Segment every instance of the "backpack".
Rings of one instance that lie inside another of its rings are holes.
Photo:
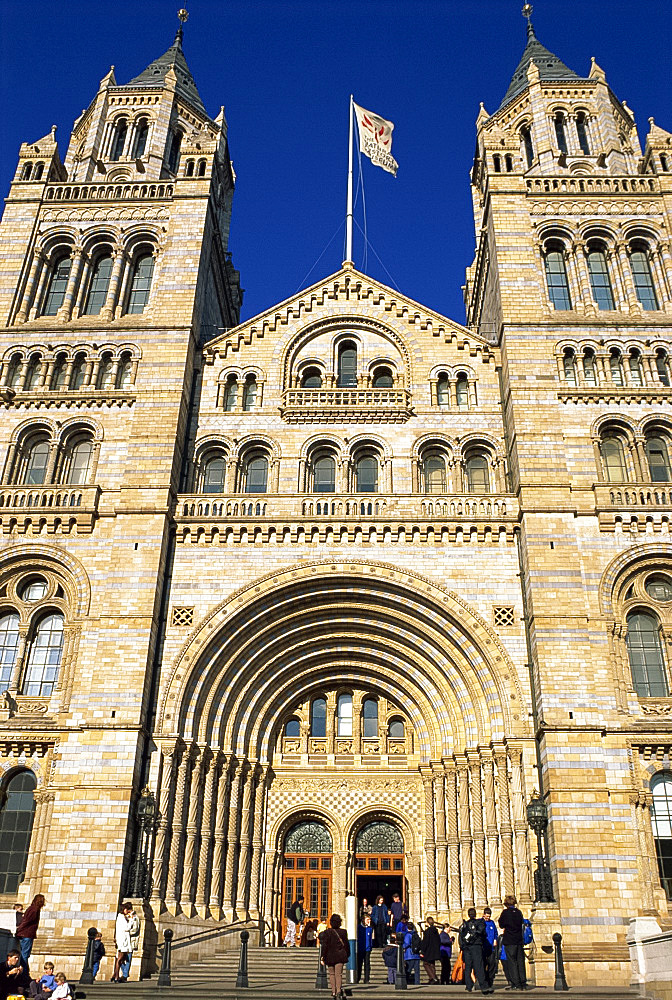
[[[533,932],[531,924],[528,919],[524,919],[523,924],[523,944],[528,945],[532,943],[534,939],[533,936]]]
[[[419,953],[421,946],[421,939],[415,929],[412,934],[410,945],[412,953]]]
[[[470,945],[476,943],[478,937],[476,930],[474,921],[470,920],[465,922],[462,929],[463,931],[463,941],[465,945]]]

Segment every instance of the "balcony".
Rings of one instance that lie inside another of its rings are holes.
[[[601,483],[594,486],[595,504],[601,529],[607,531],[626,531],[634,533],[665,530],[672,519],[672,483],[613,483],[609,484]]]
[[[77,533],[91,533],[97,513],[100,490],[98,486],[8,486],[0,489],[0,528],[4,534],[34,532],[46,529],[47,533],[69,532],[75,529]]]
[[[400,388],[325,388],[314,389],[295,388],[284,391],[280,415],[289,423],[318,423],[323,424],[347,422],[402,423],[408,420],[413,413],[411,402],[411,394],[408,390]]]

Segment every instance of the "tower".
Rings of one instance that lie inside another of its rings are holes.
[[[500,107],[491,115],[480,106],[472,183],[477,249],[464,292],[469,325],[499,348],[510,483],[521,504],[519,545],[540,786],[547,807],[555,902],[536,907],[535,920],[559,923],[567,953],[601,952],[607,961],[628,963],[625,934],[629,917],[666,913],[664,885],[670,886],[669,846],[651,808],[655,789],[664,787],[669,748],[669,602],[672,592],[670,546],[672,285],[670,134],[652,123],[643,156],[631,110],[615,96],[595,59],[583,77],[567,67],[537,39],[528,14],[527,45]],[[636,859],[636,867],[617,861],[621,853]]]

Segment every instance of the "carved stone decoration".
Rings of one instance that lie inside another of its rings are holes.
[[[285,838],[284,849],[285,854],[315,854],[320,853],[331,854],[333,849],[332,839],[324,824],[312,821],[298,823],[292,827]]]
[[[397,827],[388,822],[378,821],[366,825],[359,832],[356,839],[356,853],[361,854],[401,854],[404,850],[403,838]]]
[[[672,716],[672,700],[665,700],[667,701],[655,702],[641,702],[640,705],[643,715],[668,716]]]

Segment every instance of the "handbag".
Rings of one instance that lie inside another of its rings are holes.
[[[455,984],[464,984],[464,969],[465,965],[461,950],[451,973],[451,981]]]

